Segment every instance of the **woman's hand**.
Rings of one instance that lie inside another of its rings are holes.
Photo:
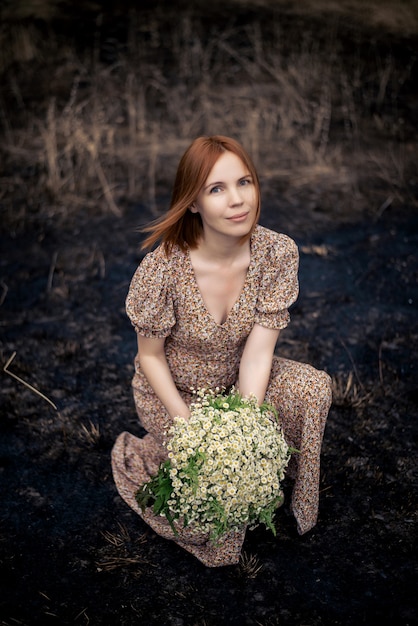
[[[239,372],[238,389],[243,396],[247,396],[251,394],[255,395],[260,406],[264,401],[266,392],[270,376],[275,346],[280,332],[279,330],[271,329],[255,324],[247,340],[241,359]]]
[[[187,419],[190,417],[190,409],[181,396],[175,384],[166,359],[164,348],[165,338],[149,338],[137,335],[138,349],[138,358],[142,369],[151,387],[166,409],[171,418],[177,416],[181,416]]]

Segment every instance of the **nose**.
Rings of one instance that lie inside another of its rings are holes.
[[[243,202],[242,195],[241,197],[240,190],[236,187],[232,187],[230,191],[230,205],[233,206],[238,206],[242,204]]]

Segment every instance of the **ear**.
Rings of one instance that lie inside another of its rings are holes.
[[[196,205],[196,203],[193,203],[189,208],[189,210],[193,213],[198,213],[198,209]]]

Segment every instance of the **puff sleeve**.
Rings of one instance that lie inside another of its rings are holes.
[[[269,243],[262,265],[260,286],[256,309],[255,322],[262,326],[274,329],[282,329],[286,327],[291,319],[287,308],[296,301],[299,290],[298,278],[299,256],[298,250],[294,241],[285,235],[277,235],[275,239]]]
[[[126,312],[137,333],[146,337],[164,338],[168,336],[176,322],[174,307],[173,291],[169,261],[160,247],[145,256],[138,267],[132,279],[126,301]]]

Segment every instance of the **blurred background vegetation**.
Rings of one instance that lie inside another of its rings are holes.
[[[377,217],[390,206],[416,208],[417,186],[417,101],[418,5],[414,1],[344,0],[337,2],[321,0],[232,0],[207,2],[107,2],[55,0],[8,0],[0,5],[0,199],[6,227],[21,228],[40,216],[67,217],[82,211],[110,211],[119,216],[130,203],[142,202],[154,215],[165,209],[178,158],[194,136],[219,133],[237,137],[248,148],[260,170],[265,201],[279,196],[285,210],[299,208],[316,219],[351,220],[365,215]]]

